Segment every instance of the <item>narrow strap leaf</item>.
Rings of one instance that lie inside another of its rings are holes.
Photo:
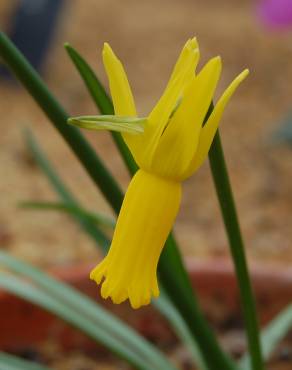
[[[83,294],[63,283],[56,280],[27,263],[25,263],[3,252],[0,252],[0,261],[2,265],[23,276],[32,280],[39,288],[46,299],[55,299],[57,303],[63,305],[61,316],[65,320],[69,319],[65,316],[69,311],[69,318],[71,313],[75,319],[71,323],[84,331],[83,321],[86,329],[85,333],[104,344],[102,336],[105,332],[111,338],[119,342],[119,347],[122,343],[129,351],[131,351],[149,364],[145,368],[157,368],[174,369],[159,351],[141,337],[130,328],[104,309],[99,306],[89,298]],[[87,321],[93,329],[88,330]],[[57,307],[57,314],[60,315],[60,311]],[[1,277],[0,284],[5,278]],[[144,368],[140,366],[137,368]]]
[[[120,340],[117,340],[105,330],[101,329],[99,326],[94,324],[89,320],[83,317],[77,312],[76,312],[56,299],[51,297],[40,289],[13,276],[6,274],[0,273],[0,287],[15,295],[39,306],[56,315],[80,330],[99,343],[101,343],[113,352],[140,370],[153,370],[147,364],[144,359],[139,358],[136,353],[132,351],[129,347],[124,345]]]
[[[90,212],[80,207],[60,202],[43,202],[27,201],[18,203],[20,207],[25,209],[42,210],[46,210],[61,211],[69,214],[73,216],[84,218],[91,222],[92,222],[101,227],[110,229],[112,231],[115,226],[115,221],[104,215],[97,213]]]
[[[241,233],[236,209],[231,186],[225,161],[224,154],[219,133],[217,130],[209,154],[209,160],[213,179],[225,226],[225,228],[229,242],[229,246],[235,268],[242,306],[243,314],[246,326],[251,365],[251,370],[264,370],[261,346],[259,336],[259,326],[258,322],[255,298],[249,273],[248,268],[243,239]],[[210,108],[209,113],[213,110]]]
[[[53,166],[48,159],[33,135],[29,130],[25,130],[25,139],[29,150],[32,154],[38,165],[61,200],[69,207],[80,208],[79,203],[74,196],[63,182]],[[103,251],[106,251],[110,243],[108,238],[96,225],[96,224],[83,215],[76,213],[73,216],[74,218],[81,226],[93,239],[99,247],[101,247]]]
[[[193,360],[200,370],[207,370],[209,369],[206,363],[196,342],[193,337],[191,332],[188,327],[181,315],[173,305],[164,291],[161,291],[160,297],[156,300],[153,301],[154,306],[168,319],[177,335],[180,339],[185,345],[189,352]]]
[[[0,369],[5,370],[50,370],[49,368],[43,365],[27,360],[25,360],[21,358],[1,351],[0,354]]]
[[[291,329],[292,327],[292,304],[284,308],[261,332],[261,342],[263,353],[264,360],[268,360],[271,355],[277,346],[280,342]],[[239,365],[241,370],[250,370],[250,354],[247,354],[240,360]]]

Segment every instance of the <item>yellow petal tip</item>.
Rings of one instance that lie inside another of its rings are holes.
[[[250,73],[249,69],[247,69],[243,70],[239,75],[238,78],[240,78],[242,80],[246,78],[249,74]]]
[[[192,37],[194,38],[190,39],[190,44],[194,50],[197,49],[198,49],[198,45],[197,38],[196,37]]]
[[[211,68],[209,69],[215,71],[217,70],[220,74],[222,67],[222,61],[220,56],[216,56],[209,60],[206,66],[209,66],[206,68]]]
[[[242,82],[249,74],[250,73],[249,69],[244,69],[234,80],[232,83],[233,84],[237,85],[236,86]]]
[[[103,46],[103,50],[106,51],[107,50],[111,50],[111,48],[108,42],[104,42]]]
[[[190,51],[191,51],[191,52],[196,50],[197,48],[198,50],[198,43],[196,37],[195,37],[188,39],[184,47],[185,48]]]
[[[109,43],[105,42],[103,46],[103,52],[102,50],[103,57],[109,57],[117,59],[116,58],[116,57]]]
[[[217,56],[213,58],[214,63],[217,63],[220,64],[218,63],[222,64],[222,61],[221,56]]]

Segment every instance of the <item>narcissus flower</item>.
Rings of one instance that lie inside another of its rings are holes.
[[[133,309],[150,303],[151,296],[157,297],[159,293],[156,271],[159,258],[164,245],[178,212],[181,199],[181,184],[200,167],[207,155],[226,104],[240,83],[248,75],[248,70],[244,70],[229,86],[219,100],[205,124],[203,122],[212,100],[221,72],[221,60],[219,56],[210,60],[196,76],[195,70],[199,60],[199,50],[196,38],[187,41],[179,57],[163,95],[148,116],[144,118],[138,118],[131,89],[124,68],[107,43],[103,47],[103,61],[108,77],[115,112],[115,116],[86,116],[69,119],[70,123],[90,129],[106,129],[120,131],[136,162],[140,168],[133,178],[127,190],[117,222],[109,252],[100,264],[91,272],[90,277],[98,284],[102,283],[101,294],[104,299],[110,297],[115,304],[129,299]]]

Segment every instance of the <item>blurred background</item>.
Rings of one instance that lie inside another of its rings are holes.
[[[228,107],[222,121],[221,130],[225,151],[248,253],[251,262],[257,261],[275,264],[290,264],[292,260],[291,182],[292,164],[290,143],[275,138],[292,106],[292,56],[291,29],[274,29],[261,22],[256,10],[257,2],[226,0],[219,1],[169,0],[139,2],[132,0],[87,0],[86,4],[79,0],[36,1],[2,0],[0,4],[0,19],[2,28],[11,35],[40,71],[51,89],[71,115],[95,114],[96,110],[63,47],[63,42],[68,42],[87,59],[103,82],[107,84],[101,60],[103,41],[108,41],[124,63],[130,79],[140,114],[147,114],[161,94],[182,46],[189,37],[197,36],[201,50],[200,68],[210,57],[220,54],[223,60],[223,70],[217,96],[238,73],[246,67],[250,69],[250,76],[238,90]],[[23,128],[30,127],[56,167],[79,198],[89,209],[109,214],[110,210],[70,151],[33,101],[20,85],[12,80],[2,71],[0,80],[1,148],[0,166],[1,188],[0,241],[9,252],[42,266],[73,263],[95,259],[98,253],[89,239],[68,216],[55,212],[29,211],[17,208],[17,202],[24,200],[56,200],[55,196],[43,175],[33,163],[24,143]],[[183,202],[175,228],[184,255],[199,258],[223,257],[229,255],[227,243],[207,162],[199,172],[184,184]],[[111,141],[109,133],[83,132],[88,138],[126,189],[129,179],[125,169]],[[37,15],[49,2],[52,7],[51,13],[46,13],[25,24],[18,17]]]
[[[148,113],[162,93],[181,48],[188,38],[197,36],[201,50],[200,69],[211,56],[222,55],[223,71],[216,98],[220,95],[233,78],[245,68],[250,68],[250,76],[240,87],[226,110],[221,126],[222,139],[250,263],[289,269],[292,261],[292,198],[291,185],[292,163],[291,139],[292,91],[292,31],[285,25],[269,23],[263,14],[259,15],[258,2],[249,0],[166,0],[141,2],[133,0],[69,0],[0,0],[0,21],[2,30],[8,33],[42,75],[49,87],[71,115],[93,115],[97,112],[81,80],[63,48],[64,42],[68,42],[83,55],[107,87],[107,82],[102,64],[101,53],[104,41],[109,42],[124,64],[130,80],[140,115]],[[25,128],[30,127],[51,161],[84,206],[93,211],[111,215],[111,211],[74,156],[29,95],[2,67],[0,73],[0,114],[1,118],[0,155],[0,244],[10,253],[43,268],[74,265],[96,261],[100,256],[93,243],[68,216],[57,212],[31,211],[19,208],[18,203],[25,200],[54,201],[57,197],[45,177],[35,164],[25,144],[23,133]],[[185,182],[182,206],[174,228],[184,256],[202,260],[229,258],[229,250],[212,182],[208,162],[194,176]],[[126,190],[129,180],[127,172],[113,144],[109,133],[83,132]],[[92,363],[73,355],[67,361],[64,369],[91,369]],[[47,351],[54,353],[54,346]]]

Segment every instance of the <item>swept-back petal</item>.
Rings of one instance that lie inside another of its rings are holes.
[[[163,126],[162,122],[167,121],[176,104],[178,99],[181,95],[186,84],[194,75],[195,69],[199,59],[199,53],[198,49],[194,49],[188,45],[188,42],[184,47],[178,62],[175,67],[170,79],[167,85],[163,94],[151,112],[149,116],[149,121],[150,125],[155,126]]]
[[[178,180],[187,169],[193,157],[196,150],[203,121],[211,101],[221,73],[221,60],[219,56],[210,60],[198,75],[199,76],[193,78],[183,95],[182,101],[167,126],[159,142],[153,158],[152,168],[170,177],[175,176]]]
[[[109,80],[110,90],[116,115],[127,116],[136,116],[136,110],[134,100],[130,86],[125,72],[122,64],[116,56],[108,43],[105,43],[103,50],[103,61],[107,75]]]
[[[239,85],[247,76],[250,70],[246,69],[238,75],[228,87],[223,94],[216,105],[209,118],[207,122],[202,129],[200,134],[198,146],[197,151],[195,154],[187,172],[185,178],[189,176],[194,172],[201,166],[207,155],[218,127],[220,121],[227,103]]]
[[[115,113],[116,115],[127,116],[137,116],[135,104],[133,96],[126,73],[121,62],[116,56],[108,43],[105,42],[103,52],[103,61],[109,81],[111,95],[113,102]],[[130,149],[133,155],[137,163],[138,161],[138,153],[141,146],[141,139],[137,141],[137,138],[128,133],[122,133],[123,138]]]
[[[189,55],[195,51],[195,49],[198,54],[198,60],[199,58],[199,48],[198,43],[196,38],[195,37],[193,38],[188,40],[184,46],[174,67],[170,78],[168,83],[168,87],[170,85],[180,72],[182,70],[185,68],[186,64],[188,64]]]
[[[174,111],[175,107],[185,88],[194,75],[195,68],[198,62],[199,57],[199,53],[197,49],[191,49],[191,52],[187,53],[186,59],[184,62],[184,68],[179,69],[166,88],[163,94],[150,114],[148,118],[148,124],[145,130],[145,141],[147,141],[147,146],[144,150],[143,154],[146,167],[151,164],[153,155],[163,132],[169,120],[170,115]]]

